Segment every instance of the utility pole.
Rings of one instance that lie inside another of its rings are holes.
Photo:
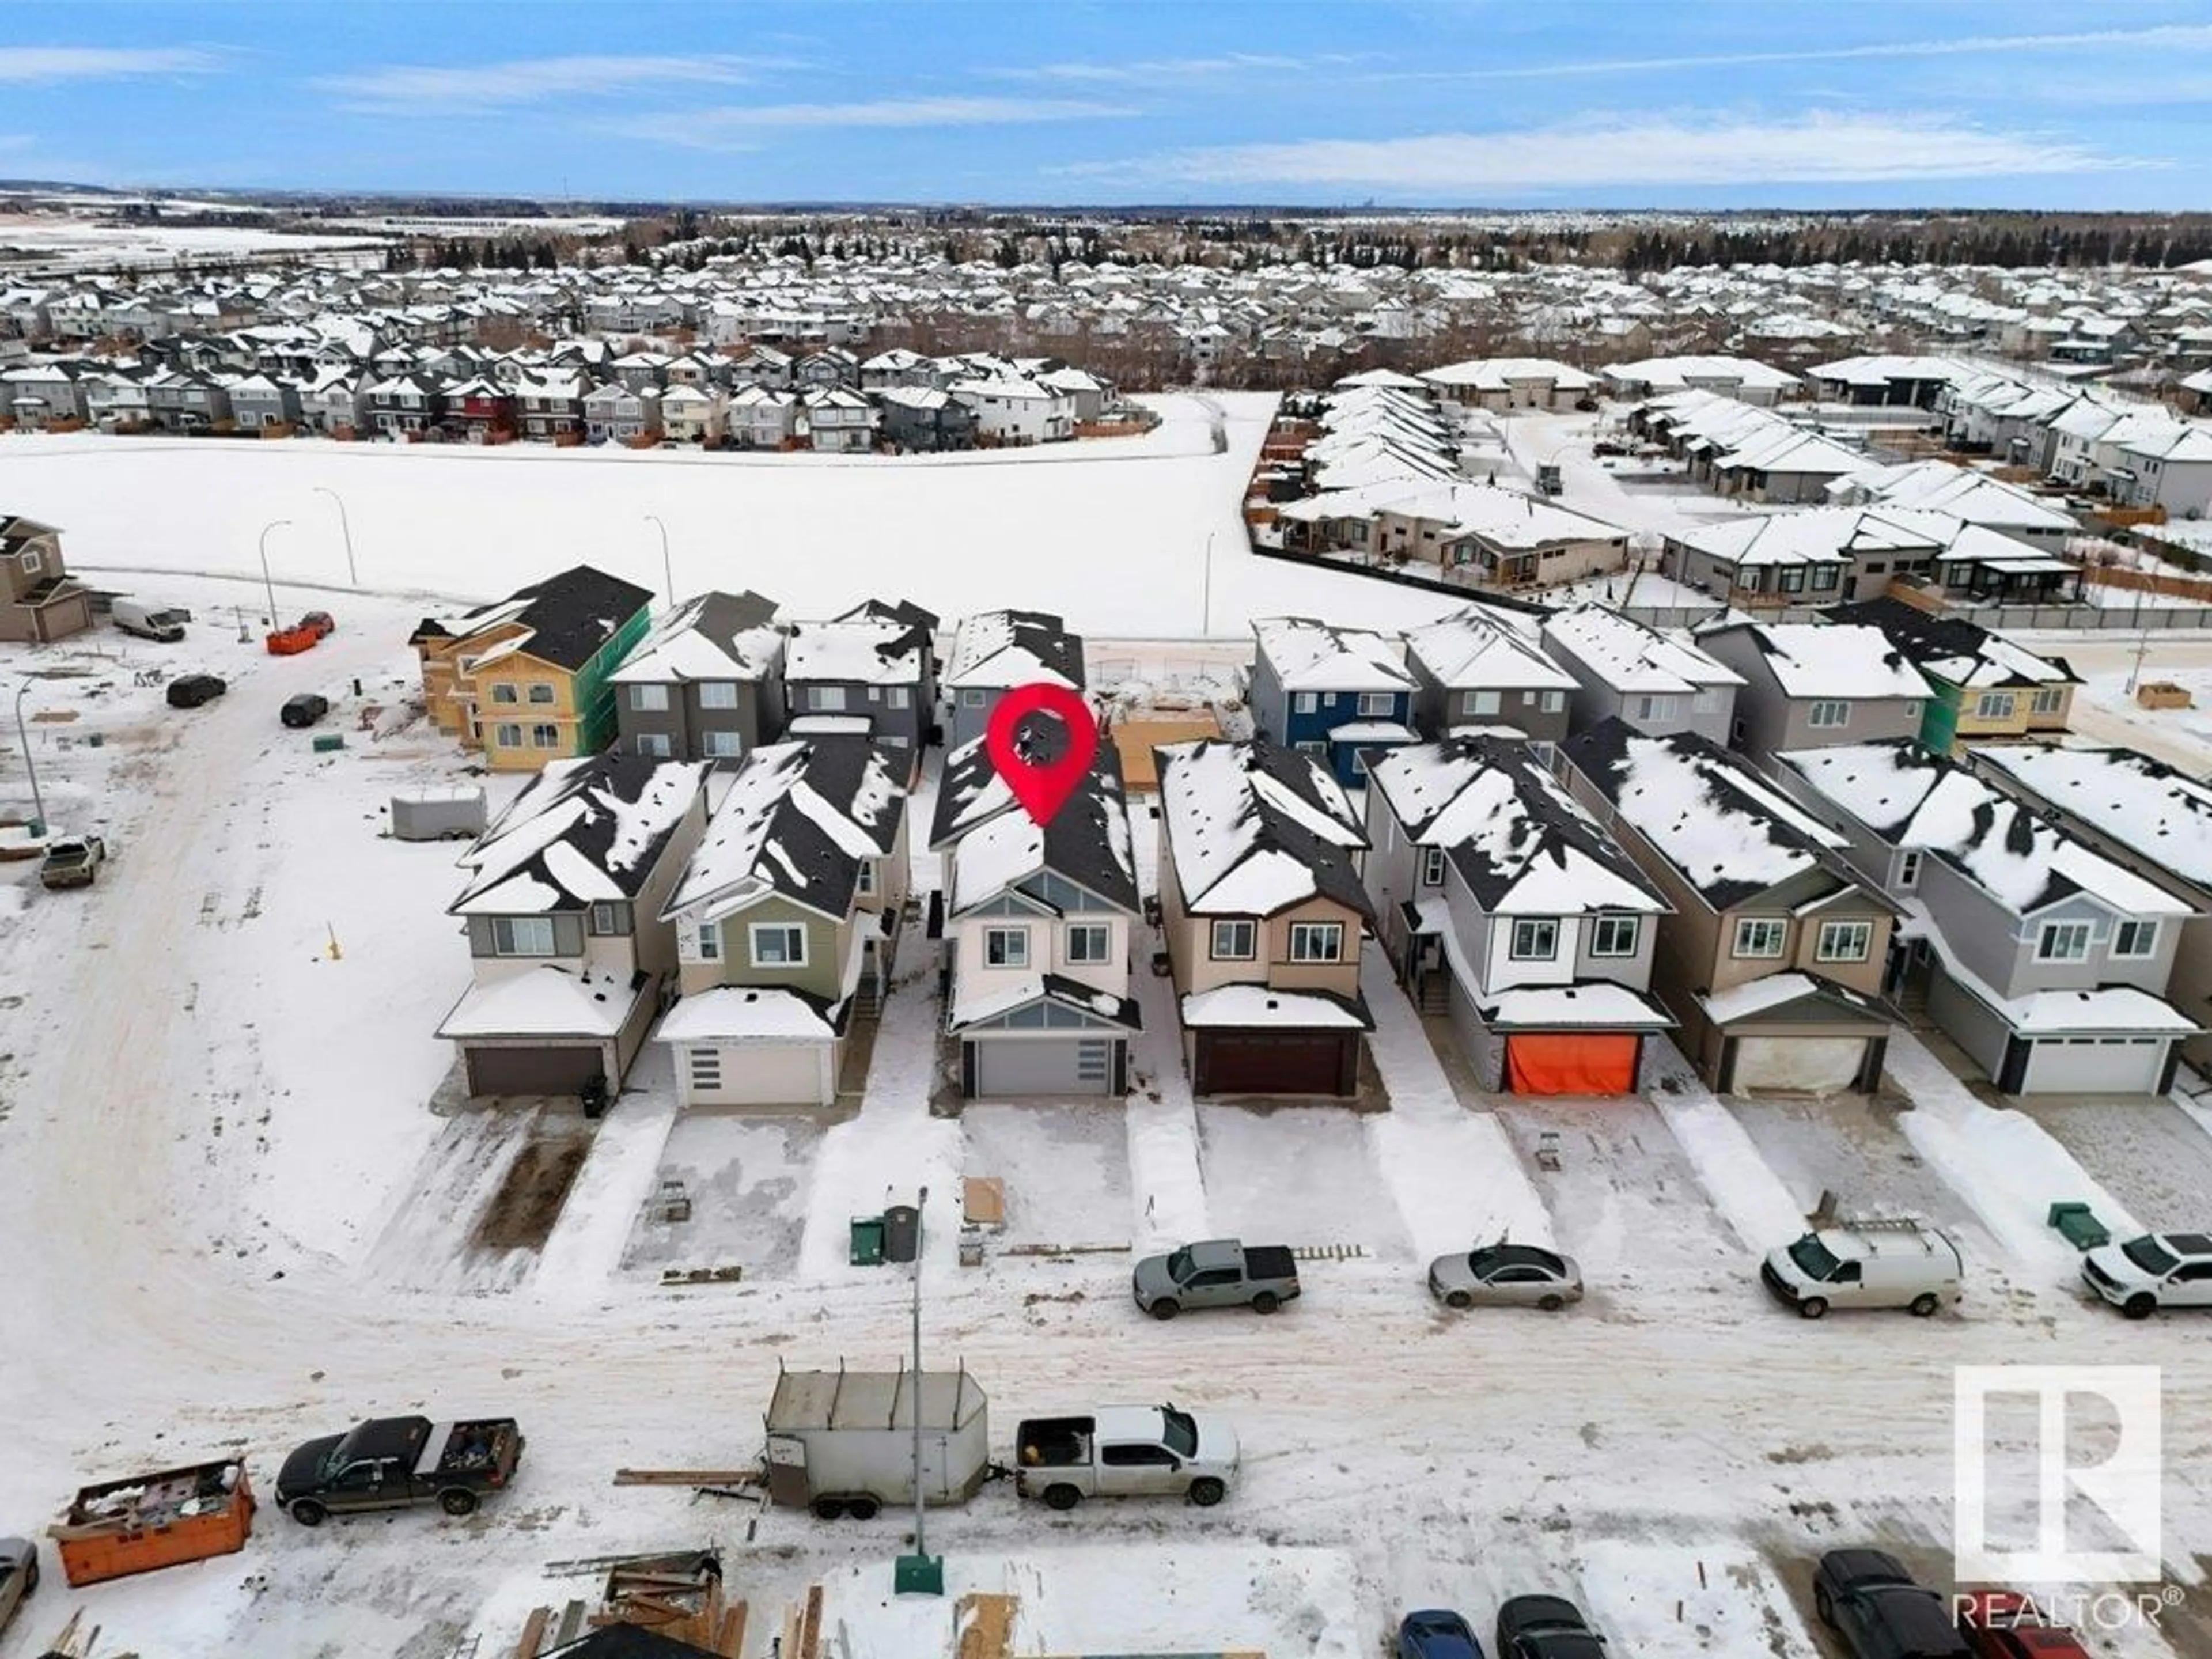
[[[1211,637],[1211,589],[1215,532],[1209,532],[1206,540],[1202,582],[1202,617],[1201,637]]]
[[[665,525],[657,514],[647,514],[643,515],[646,520],[653,524],[659,532],[664,566],[664,583],[672,611],[675,603],[668,532]]]
[[[348,566],[349,585],[358,588],[354,542],[350,533],[349,520],[343,499],[334,489],[322,486],[314,486],[313,492],[328,495],[337,507],[340,518]]]
[[[291,520],[279,520],[265,525],[259,534],[259,555],[268,599],[269,628],[273,631],[277,626],[277,611],[268,561],[266,543],[269,533],[276,528],[289,526]]]
[[[915,1249],[912,1288],[912,1319],[913,1432],[912,1471],[915,1497],[915,1553],[900,1558],[895,1566],[894,1591],[943,1595],[943,1564],[927,1554],[926,1541],[926,1494],[924,1484],[924,1377],[921,1352],[921,1275],[925,1258],[924,1230],[928,1188],[921,1187],[916,1208]],[[957,1419],[959,1402],[956,1388],[952,1413]]]
[[[31,831],[33,837],[41,837],[46,833],[46,824],[36,775],[33,757],[22,714],[22,702],[31,683],[27,676],[20,682],[14,705],[14,713],[33,800],[33,817]]]
[[[2148,650],[2151,629],[2147,622],[2142,630],[2130,672],[2124,689],[2125,695],[2131,697],[2136,694]]]

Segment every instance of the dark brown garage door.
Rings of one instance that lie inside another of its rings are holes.
[[[1203,1094],[1349,1094],[1353,1085],[1356,1036],[1350,1034],[1291,1032],[1279,1033],[1201,1032],[1197,1045],[1197,1092]]]
[[[507,1049],[479,1048],[466,1050],[470,1094],[473,1096],[574,1095],[603,1070],[603,1054],[598,1046],[569,1046]]]

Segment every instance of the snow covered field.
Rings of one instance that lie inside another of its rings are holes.
[[[1243,1437],[1243,1482],[1221,1509],[1099,1504],[1052,1516],[995,1486],[929,1527],[953,1589],[1012,1589],[1024,1652],[1225,1648],[1369,1656],[1405,1607],[1458,1604],[1482,1626],[1502,1595],[1545,1589],[1579,1597],[1623,1654],[1777,1659],[1832,1652],[1811,1630],[1804,1578],[1820,1550],[1872,1541],[1944,1577],[1949,1540],[1952,1367],[2021,1359],[2153,1363],[2166,1369],[2167,1576],[2185,1594],[2166,1638],[2130,1628],[2099,1647],[2115,1659],[2200,1659],[2212,1649],[2201,1561],[2212,1534],[2212,1395],[2196,1323],[2124,1324],[2073,1288],[2063,1251],[2020,1218],[2055,1179],[2162,1218],[2174,1202],[2156,1144],[2074,1163],[2073,1129],[1963,1103],[1910,1060],[1896,1068],[1918,1111],[1850,1114],[1659,1093],[1649,1104],[1462,1101],[1387,974],[1370,975],[1387,1114],[1191,1106],[1164,981],[1139,972],[1141,1094],[1125,1109],[929,1115],[939,1012],[921,974],[890,998],[859,1114],[832,1125],[674,1114],[665,1064],[650,1057],[599,1127],[434,1110],[451,1056],[429,1034],[467,976],[450,848],[383,839],[382,803],[395,787],[462,780],[460,753],[402,713],[417,599],[362,594],[332,601],[341,631],[306,656],[272,659],[236,640],[227,606],[258,603],[259,583],[168,574],[158,585],[202,617],[179,647],[94,637],[94,650],[0,653],[0,669],[34,673],[25,706],[51,817],[111,836],[116,861],[93,890],[48,895],[1,863],[0,1166],[0,1370],[10,1406],[0,1531],[36,1532],[81,1483],[238,1446],[264,1493],[289,1446],[373,1411],[513,1411],[531,1437],[517,1490],[465,1523],[410,1514],[303,1530],[265,1506],[245,1554],[72,1593],[55,1571],[0,1659],[27,1659],[78,1606],[118,1644],[159,1659],[506,1651],[529,1607],[592,1592],[546,1563],[714,1541],[755,1611],[748,1659],[763,1656],[783,1604],[820,1581],[852,1659],[935,1659],[951,1607],[884,1594],[901,1522],[830,1525],[665,1489],[611,1486],[614,1468],[745,1462],[779,1365],[893,1364],[906,1345],[907,1282],[843,1260],[848,1220],[929,1182],[927,1322],[932,1364],[964,1363],[988,1390],[1000,1447],[1020,1414],[1104,1400],[1173,1400],[1224,1409]],[[247,568],[255,470],[333,465],[556,480],[564,469],[495,458],[185,447],[159,452],[177,501],[100,498],[97,465],[0,445],[0,487],[64,495],[119,563]],[[1762,1297],[1753,1252],[1826,1188],[1852,1204],[1920,1205],[1961,1224],[1970,1294],[1955,1316],[1795,1321]],[[1290,1243],[1361,1243],[1365,1255],[1306,1264],[1307,1297],[1281,1316],[1145,1321],[1127,1303],[1128,1246],[1237,1225]],[[501,511],[544,520],[527,489],[487,507],[457,489],[419,501],[350,494],[368,580],[487,593],[544,568],[544,543],[497,534]],[[1557,1316],[1441,1313],[1419,1283],[1425,1255],[1507,1231],[1583,1254],[1590,1304]],[[589,1135],[588,1151],[540,1250],[478,1237],[489,1193],[532,1137]],[[1103,1254],[957,1264],[951,1207],[961,1174],[1000,1176],[1015,1220],[1004,1243],[1097,1244]],[[1048,604],[1096,631],[1138,610],[1121,586],[1031,562]],[[329,691],[346,748],[321,757],[275,720],[285,695]],[[1221,559],[1214,623],[1306,573]],[[170,712],[137,670],[222,672],[230,694],[200,711]],[[821,576],[789,560],[731,578],[795,598]],[[1222,465],[1208,457],[1072,467],[1063,482]],[[647,483],[705,471],[611,459],[572,471]],[[696,1220],[656,1222],[647,1202],[663,1178],[685,1182]],[[668,1288],[663,1269],[729,1264],[739,1282]],[[881,590],[957,608],[927,586],[872,578],[836,596]],[[2155,1132],[2178,1148],[2212,1130],[2174,1113]],[[1534,1170],[1533,1142],[1559,1133],[1562,1170]],[[1019,481],[1063,465],[1024,459],[998,470]],[[332,524],[313,556],[343,572]],[[121,558],[131,534],[172,556]],[[1346,578],[1378,600],[1423,598]]]

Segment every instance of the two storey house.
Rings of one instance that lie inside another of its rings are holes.
[[[1552,616],[1540,625],[1545,652],[1573,676],[1578,686],[1569,700],[1570,731],[1580,732],[1614,718],[1638,732],[1656,737],[1688,731],[1724,745],[1732,734],[1735,701],[1742,677],[1688,640],[1660,631],[1596,605],[1581,605]]]
[[[1740,623],[1700,629],[1696,637],[1702,650],[1738,673],[1743,682],[1736,694],[1731,734],[1732,745],[1765,764],[1778,752],[1841,742],[1862,742],[1914,736],[1920,731],[1930,687],[1880,629],[1851,624]]]
[[[1047,684],[1081,692],[1086,684],[1083,641],[1066,630],[1060,617],[1045,613],[1004,610],[970,614],[957,625],[939,681],[950,708],[945,740],[956,749],[985,736],[994,710],[1007,690],[1033,684]]]
[[[1305,617],[1280,617],[1254,621],[1256,650],[1251,684],[1251,708],[1257,731],[1274,742],[1318,760],[1343,787],[1358,787],[1364,779],[1364,757],[1371,751],[1416,741],[1408,720],[1416,683],[1395,642],[1375,632],[1334,626]]]
[[[1412,708],[1413,724],[1430,738],[1482,732],[1517,732],[1532,743],[1556,745],[1568,735],[1568,702],[1578,682],[1540,649],[1540,616],[1478,602],[1407,634],[1406,665],[1415,682]]]
[[[660,617],[611,673],[619,744],[630,753],[731,763],[780,733],[785,719],[781,676],[784,637],[774,623],[775,603],[748,590],[735,595],[714,591],[694,597]]]
[[[1936,753],[1949,753],[1970,738],[2013,738],[2055,735],[2066,730],[2079,678],[2063,659],[2045,656],[1954,614],[1933,613],[1886,596],[1861,604],[1835,607],[1822,614],[1833,623],[1876,627],[1930,687],[1917,735],[1923,746]]]

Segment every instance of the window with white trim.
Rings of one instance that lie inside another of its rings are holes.
[[[532,748],[550,749],[556,747],[560,741],[560,730],[556,725],[542,723],[532,726],[531,741]]]
[[[1553,960],[1557,956],[1558,927],[1556,921],[1549,919],[1525,919],[1514,921],[1510,945],[1510,958],[1517,961]]]
[[[2089,953],[2092,936],[2091,925],[2086,921],[2063,921],[2045,923],[2040,930],[2036,960],[2045,962],[2075,962],[2086,960]]]
[[[1290,930],[1290,961],[1300,963],[1334,963],[1342,959],[1343,924],[1334,922],[1302,922],[1292,924]]]
[[[540,682],[531,684],[527,688],[526,698],[530,703],[538,705],[550,705],[556,702],[555,688],[550,684]]]
[[[698,684],[697,689],[699,706],[702,708],[732,709],[739,706],[738,683],[726,681],[704,681]]]
[[[817,685],[807,688],[807,706],[812,713],[841,713],[847,708],[847,689],[841,685]]]
[[[1840,700],[1816,700],[1810,704],[1808,714],[1808,726],[1815,728],[1839,728],[1848,726],[1850,710],[1850,702]]]
[[[757,968],[777,968],[804,967],[807,961],[805,929],[802,925],[791,923],[754,923],[748,929],[750,963]]]
[[[1316,712],[1317,706],[1317,700],[1315,693],[1309,691],[1293,693],[1292,702],[1292,711],[1298,714],[1310,714]]]
[[[1542,692],[1540,704],[1542,713],[1558,713],[1565,707],[1565,693],[1562,690],[1553,690]]]
[[[1593,921],[1589,953],[1593,958],[1622,958],[1633,957],[1638,950],[1640,929],[1639,919],[1628,915],[1600,915]]]
[[[1910,890],[1917,887],[1923,854],[1917,849],[1906,849],[1902,853],[1899,865],[1897,879],[1899,888]]]
[[[734,759],[743,756],[743,733],[735,731],[725,730],[707,730],[701,734],[702,751],[705,757],[715,759]]]
[[[2029,713],[2033,715],[2051,715],[2058,714],[2063,710],[2066,699],[2066,689],[2062,686],[2047,686],[2036,689],[2031,695]]]
[[[2156,953],[2160,924],[2154,921],[2130,920],[2118,922],[2114,929],[2111,954],[2115,958],[2139,959],[2152,957]]]
[[[1786,944],[1787,925],[1784,921],[1775,918],[1747,917],[1738,919],[1731,954],[1737,958],[1775,958],[1782,956]]]
[[[911,696],[909,689],[903,686],[894,686],[884,689],[884,705],[893,710],[905,710],[910,706]]]
[[[523,732],[520,723],[500,723],[494,727],[494,741],[497,746],[519,749],[523,744]]]
[[[696,939],[697,955],[702,961],[711,962],[720,961],[722,956],[720,926],[720,921],[702,921],[698,927]]]
[[[1425,887],[1442,886],[1445,878],[1446,852],[1443,848],[1432,846],[1420,848],[1420,884]]]
[[[1099,965],[1108,962],[1110,945],[1110,930],[1108,925],[1101,923],[1079,923],[1068,925],[1066,931],[1066,959],[1071,965]]]
[[[1978,698],[1975,708],[1976,718],[1985,720],[2009,720],[2014,716],[2015,701],[2012,693],[1999,691],[1984,691]]]
[[[1358,712],[1362,717],[1385,718],[1393,715],[1395,707],[1395,693],[1386,692],[1364,692],[1358,695]]]
[[[982,688],[963,688],[959,694],[960,707],[969,708],[981,708],[985,705],[987,693]]]
[[[1816,939],[1815,961],[1822,963],[1866,962],[1871,948],[1872,925],[1869,921],[1833,921],[1821,923]]]
[[[993,968],[1026,969],[1029,965],[1029,930],[1025,927],[990,927],[984,931],[984,953],[987,965]]]
[[[1215,960],[1253,960],[1256,954],[1256,925],[1250,920],[1217,920],[1211,925],[1210,957]]]
[[[556,932],[553,919],[544,916],[493,917],[491,929],[494,954],[504,957],[549,957],[556,953]]]
[[[1674,719],[1677,712],[1677,698],[1667,696],[1638,695],[1625,699],[1625,706],[1631,719],[1656,723]]]
[[[1496,715],[1500,710],[1500,694],[1494,690],[1465,691],[1462,699],[1462,712],[1468,716]]]
[[[492,703],[502,705],[514,705],[520,702],[517,686],[511,683],[495,683],[490,688]]]
[[[635,684],[629,688],[630,706],[635,712],[665,712],[669,707],[668,689],[665,684]]]

